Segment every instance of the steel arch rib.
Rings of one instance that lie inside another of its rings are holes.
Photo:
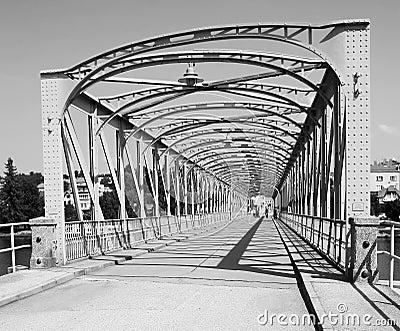
[[[160,154],[162,155],[166,153],[172,148],[176,145],[182,142],[195,137],[198,137],[209,134],[223,133],[221,134],[230,133],[235,133],[234,131],[230,130],[226,129],[228,130],[223,131],[225,130],[218,131],[214,130],[197,134],[191,135],[187,137],[187,136],[168,145],[168,148]],[[262,133],[243,130],[238,129],[237,132],[242,132],[246,134],[252,134],[257,135],[268,138],[275,139],[287,145],[293,149],[294,145],[292,145],[285,140],[279,137]],[[162,138],[160,137],[156,137],[150,145],[152,145],[160,139]]]
[[[239,178],[232,175],[232,170],[240,170],[242,175],[244,176],[240,178],[249,179],[250,179],[252,173],[248,171],[244,172],[242,172],[243,170],[240,164],[241,163],[232,163],[231,165],[227,164],[220,167],[219,169],[213,170],[216,174],[217,175],[222,177],[220,178],[225,178],[224,175],[231,175],[228,177],[233,178]],[[276,176],[281,176],[279,172],[278,172],[273,168],[263,168],[265,169],[271,174],[272,174]]]
[[[211,163],[212,163],[217,160],[213,159],[215,158],[221,161],[229,160],[233,159],[237,160],[242,159],[240,160],[245,161],[248,159],[244,159],[237,155],[235,155],[235,153],[231,151],[231,152],[220,153],[212,155],[209,155],[198,160],[196,160],[196,164],[201,164],[201,166],[205,168]],[[246,155],[246,157],[250,155],[251,160],[260,160],[260,162],[264,160],[273,161],[283,161],[278,158],[274,158],[274,157],[266,153],[260,153],[248,151],[244,152],[239,152]],[[208,160],[208,162],[202,164],[199,162],[202,162],[206,160]],[[226,155],[230,156],[232,157],[220,157]],[[275,166],[279,167],[278,165]]]
[[[233,176],[232,172],[226,171],[224,172],[225,169],[221,169],[220,171],[216,171],[219,176],[220,176],[222,180],[229,182],[234,182],[234,179],[237,179],[236,183],[237,182],[241,183],[246,186],[250,185],[252,177],[254,178],[253,176],[249,176],[249,174],[245,172],[241,172],[239,167],[235,166],[237,167],[233,167],[230,169],[236,172]],[[256,179],[263,183],[259,186],[263,185],[265,186],[267,185],[276,186],[276,180],[272,177],[259,177]],[[268,183],[267,181],[268,178]]]
[[[297,137],[291,133],[284,129],[280,127],[274,125],[263,123],[248,121],[231,120],[227,121],[220,121],[214,120],[216,121],[209,121],[202,123],[194,123],[196,124],[196,128],[201,127],[217,124],[225,123],[225,124],[229,123],[233,123],[242,124],[249,126],[253,126],[266,129],[271,129],[279,131],[290,137],[295,141],[297,141]],[[192,125],[187,125],[188,129],[180,127],[179,131],[183,132],[182,130],[186,131],[185,132],[190,130]],[[168,135],[168,133],[175,133],[176,129],[172,129],[167,132],[164,132],[163,135]]]
[[[249,154],[248,159],[245,159],[238,156],[233,153],[227,154],[229,153],[224,153],[224,155],[230,155],[230,157],[213,158],[213,159],[202,165],[205,168],[209,170],[213,163],[217,164],[234,161],[241,162],[243,166],[246,162],[244,161],[248,161],[247,163],[257,162],[260,164],[267,164],[275,167],[279,172],[283,172],[284,168],[280,167],[279,164],[277,166],[277,160],[273,159],[272,157],[268,158],[263,155],[264,154],[257,155],[253,155]]]
[[[273,112],[272,110],[264,108],[271,108],[294,109],[291,107],[286,107],[287,104],[281,105],[278,100],[266,99],[262,99],[268,103],[262,102],[264,103],[249,101],[247,102],[243,101],[221,102],[217,102],[199,103],[174,106],[153,110],[147,112],[141,113],[137,116],[154,115],[159,113],[177,110],[185,111],[208,110],[214,107],[218,107],[218,109],[225,108],[253,108],[260,111],[268,111]],[[318,126],[320,126],[316,118],[312,116],[308,110],[307,112],[307,107],[289,99],[283,97],[279,95],[264,91],[260,92],[255,90],[255,93],[260,93],[269,95],[277,99],[288,101],[290,105],[304,113]],[[230,88],[222,89],[217,92],[224,92],[229,93]],[[282,116],[286,116],[286,114],[280,114],[279,112],[275,112]],[[253,93],[253,91],[249,90],[246,92]],[[248,95],[249,99],[253,96]],[[127,115],[130,113],[126,113],[123,115]]]
[[[231,179],[235,178],[239,178],[239,176],[235,176],[234,172],[232,171],[236,171],[236,175],[239,174],[239,173],[243,175],[241,178],[250,180],[252,176],[253,177],[257,175],[253,172],[243,170],[240,164],[241,163],[233,163],[229,164],[219,164],[212,168],[218,167],[216,166],[220,167],[218,169],[214,169],[213,172],[220,177],[225,179],[225,175],[229,175]],[[282,175],[273,168],[266,167],[264,166],[265,171],[270,174],[277,177],[274,178],[277,178]],[[267,176],[262,178],[272,178]],[[261,174],[259,177],[261,178]],[[277,182],[277,180],[274,181]]]
[[[240,154],[241,153],[247,153],[247,150],[243,152],[239,150],[246,148],[250,149],[252,147],[246,146],[248,147],[242,146],[232,146],[231,148],[223,146],[224,147],[216,147],[212,149],[203,149],[198,151],[194,154],[189,157],[191,158],[196,157],[201,154],[209,152],[213,152],[217,150],[219,151],[223,150],[227,150],[234,149],[234,148],[238,149]],[[282,157],[283,158],[277,158],[275,159],[281,162],[289,161],[289,157],[285,159],[285,156],[280,153],[276,152],[278,151],[273,151],[261,148],[257,146],[258,147],[253,147],[253,149],[258,149],[262,151],[266,151],[275,153]],[[208,146],[214,145],[209,142],[208,143],[204,143]],[[182,162],[186,164],[189,160],[186,162]],[[233,150],[232,153],[234,153]]]
[[[259,162],[260,165],[266,164],[270,165],[274,167],[276,173],[281,176],[282,175],[284,171],[284,167],[280,167],[280,166],[273,163],[272,164],[268,162],[263,162],[264,159],[260,158],[254,158],[256,157],[249,159],[250,161],[255,162]],[[241,158],[237,157],[232,156],[231,158],[220,158],[216,160],[213,159],[212,161],[208,162],[210,164],[217,161],[218,164],[225,163],[223,162],[228,163],[225,161],[234,162],[238,164],[240,163],[243,167],[244,165],[244,159],[239,159]],[[196,162],[189,169],[189,171],[197,166],[198,166]],[[273,161],[274,160],[268,159],[269,161]],[[206,164],[201,166],[206,167]],[[216,156],[218,155],[214,155],[212,156]],[[207,169],[209,168],[204,168]]]
[[[225,102],[223,101],[214,103],[219,104],[227,104],[225,105],[234,104],[256,104],[265,106],[285,109],[292,110],[295,108],[302,112],[306,114],[316,123],[319,123],[307,110],[308,106],[300,104],[288,98],[284,97],[279,94],[274,93],[266,91],[254,90],[241,88],[219,87],[216,89],[211,89],[205,88],[200,90],[196,90],[196,92],[212,92],[233,93],[229,90],[234,90],[236,89],[247,92],[248,94],[240,96],[245,96],[251,98],[257,98],[249,93],[264,94],[272,97],[276,99],[268,99],[262,98],[263,103],[258,103],[254,101],[239,101]],[[168,110],[189,108],[190,109],[195,110],[197,105],[202,105],[206,103],[198,103],[196,104],[192,104],[173,106],[165,108],[155,110],[151,110],[138,114],[137,116],[149,115]],[[287,101],[283,103],[280,103],[280,100]],[[139,113],[134,108],[135,114]],[[123,105],[124,109],[127,109],[126,105]],[[159,97],[159,95],[155,95],[152,97]],[[129,114],[129,112],[122,114],[124,115]],[[167,91],[163,91],[163,93],[168,93]],[[292,105],[292,107],[288,107],[288,105]],[[181,91],[176,91],[177,94]],[[132,103],[128,104],[132,106]],[[135,100],[136,102],[140,100]]]
[[[213,166],[208,168],[208,169],[214,173],[219,176],[219,174],[215,169],[215,168],[228,170],[230,171],[233,169],[240,169],[244,171],[245,171],[242,167],[241,162],[237,161],[233,161],[229,162],[219,162],[214,165]],[[256,172],[249,169],[246,173],[250,174],[249,175],[253,174],[257,174],[261,172],[265,172],[271,174],[273,174],[277,178],[282,176],[282,170],[278,169],[272,164],[265,162],[266,163],[261,163],[260,165],[262,169]]]
[[[127,92],[110,96],[99,97],[99,101],[104,101],[108,103],[117,100],[133,99],[137,96],[142,96],[144,95],[157,93],[159,91],[164,91],[175,88],[188,86],[186,84],[177,82],[172,82],[160,80],[148,80],[149,84],[154,85],[167,85],[167,86],[144,89],[143,90]],[[309,89],[302,89],[298,87],[276,84],[269,84],[257,82],[248,82],[240,83],[233,84],[239,87],[245,88],[249,90],[256,90],[254,89],[272,91],[277,90],[280,92],[285,90],[287,95],[293,93],[297,94],[302,93],[307,95],[316,91]],[[146,79],[143,79],[139,82],[147,81]]]
[[[178,158],[182,156],[182,155],[190,150],[195,149],[199,149],[203,147],[206,147],[211,146],[215,144],[223,143],[226,139],[223,139],[219,140],[215,140],[194,145],[192,145],[180,151],[174,158]],[[252,143],[256,142],[267,146],[272,146],[278,149],[283,152],[287,155],[289,156],[292,154],[281,146],[274,144],[270,142],[259,141],[255,141],[242,139],[238,139],[236,140],[232,140],[235,142],[239,142]],[[241,146],[232,146],[232,148],[240,148]],[[285,157],[279,153],[276,150],[275,152],[283,157]],[[202,153],[203,152],[207,150],[201,149]],[[191,155],[191,157],[194,157],[198,155],[196,155]],[[229,147],[224,147],[227,148]]]
[[[171,162],[171,163],[178,159],[178,158],[182,157],[183,153],[195,148],[198,149],[205,146],[210,146],[216,143],[214,142],[206,142],[208,143],[204,143],[193,146],[191,146],[188,148],[179,152],[174,158]],[[189,162],[193,158],[197,156],[210,150],[206,150],[202,149],[203,150],[198,151],[194,154],[189,156],[185,155],[186,160],[185,161],[185,162]],[[279,146],[275,146],[284,152],[286,152],[289,157],[290,153],[284,149]],[[268,146],[274,146],[274,145],[270,143],[265,142],[264,144]],[[285,159],[285,157],[281,154],[276,151],[273,151],[276,153],[281,156]],[[230,147],[240,149],[240,146],[236,147]],[[213,150],[218,150],[218,148],[213,148]],[[223,147],[224,149],[228,149],[228,147]],[[219,143],[221,142],[216,142]]]
[[[334,28],[344,26],[350,26],[359,25],[366,26],[370,24],[368,20],[346,21],[320,25],[298,24],[250,24],[219,26],[203,28],[174,33],[142,40],[124,45],[110,50],[84,61],[73,67],[59,72],[71,77],[75,74],[80,76],[80,72],[84,73],[89,72],[82,80],[88,79],[105,68],[122,59],[135,55],[162,49],[175,47],[185,45],[230,39],[261,39],[272,40],[290,44],[304,49],[316,55],[327,62],[330,63],[326,56],[312,46],[313,42],[312,34],[314,30],[321,30]],[[307,42],[292,38],[301,34],[305,31],[309,34]],[[298,32],[287,35],[288,29],[298,29]],[[281,36],[274,34],[278,30],[284,30]],[[106,63],[98,65],[100,61],[106,61]],[[340,77],[338,73],[335,74]]]
[[[148,125],[156,121],[168,116],[174,115],[178,115],[190,111],[194,111],[191,109],[186,109],[182,110],[178,110],[156,116],[145,122],[141,124],[125,138],[127,140],[129,139]],[[278,113],[273,111],[260,109],[255,107],[247,106],[242,107],[231,107],[237,109],[246,109],[259,112],[266,114],[270,114],[286,120],[287,122],[292,124],[300,129],[300,132],[303,127],[295,121],[287,116]],[[221,108],[208,107],[209,108],[202,108],[196,109],[200,111],[203,110],[213,111],[211,110],[220,110]],[[308,138],[311,139],[311,136],[308,135]]]
[[[208,91],[215,91],[215,90],[207,87],[206,88],[192,89],[184,89],[180,92],[176,92],[174,91],[161,93],[158,95],[153,95],[134,101],[123,106],[118,110],[111,115],[101,124],[96,133],[98,135],[101,130],[114,118],[119,115],[121,115],[122,111],[135,104],[141,102],[145,99],[159,98],[162,95],[174,94],[172,95],[174,96],[165,98],[165,100],[157,101],[152,104],[143,106],[123,114],[124,115],[134,113],[138,113],[141,111],[169,101],[173,98],[174,99],[185,96],[192,93]],[[300,105],[288,98],[268,92],[263,93],[286,101],[295,107],[300,109],[309,116],[311,120],[313,120],[316,125],[319,125],[317,120],[306,110],[306,108]],[[221,88],[216,90],[221,92],[225,92],[229,93],[229,89],[225,89]]]
[[[289,76],[303,83],[317,92],[326,103],[330,105],[330,101],[325,98],[318,87],[307,79],[296,73],[296,70],[304,71],[305,67],[303,66],[296,69],[296,67],[291,67],[289,69],[266,62],[258,61],[252,59],[234,58],[230,57],[226,58],[219,58],[214,56],[222,54],[217,51],[207,53],[208,57],[204,57],[204,52],[198,51],[191,52],[173,53],[174,58],[168,58],[168,55],[163,55],[167,58],[161,60],[149,61],[152,58],[157,58],[161,55],[153,55],[143,58],[137,58],[133,60],[140,62],[136,64],[123,66],[119,69],[115,69],[96,78],[90,79],[83,87],[82,83],[85,79],[79,82],[72,91],[67,99],[64,106],[63,115],[75,96],[84,91],[97,82],[122,73],[136,69],[151,66],[192,62],[225,62],[250,65],[268,68]],[[286,56],[280,56],[264,54],[270,58],[283,59],[294,62],[307,62],[307,60]],[[323,61],[310,61],[314,64],[312,68],[328,68]],[[226,80],[219,82],[214,82],[211,86],[223,85],[227,83]],[[261,53],[249,53],[255,58],[264,55]],[[179,58],[177,54],[181,54],[187,57],[185,58]],[[231,52],[231,54],[237,54],[241,56],[243,55],[239,52]],[[198,58],[194,58],[193,55],[203,55]]]
[[[260,157],[254,157],[248,160],[256,161],[262,163],[262,162],[264,159]],[[281,170],[281,167],[280,167],[275,164],[270,164],[280,171],[281,172],[280,174],[281,176],[284,172],[284,166]],[[191,168],[191,169],[197,166],[200,166],[197,162],[197,160],[195,161],[191,161],[193,164]],[[206,152],[210,151],[215,154],[215,150],[219,150],[218,149],[214,149],[214,150],[203,151],[201,152]],[[218,160],[221,161],[225,160],[222,158]],[[181,168],[182,167],[185,162],[181,164]],[[201,166],[205,169],[206,169],[202,164]],[[243,165],[243,158],[241,162]],[[233,150],[231,154],[234,154]],[[263,155],[261,152],[260,155]],[[272,162],[272,159],[268,159],[271,160]],[[280,160],[278,159],[277,159],[278,161]],[[244,153],[243,151],[242,153]]]

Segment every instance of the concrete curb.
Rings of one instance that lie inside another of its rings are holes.
[[[317,315],[320,322],[319,326],[320,326],[322,330],[335,330],[335,328],[331,325],[327,319],[323,318],[322,322],[321,319],[324,316],[328,316],[328,314],[323,307],[320,298],[314,289],[311,283],[307,277],[303,277],[300,270],[299,271],[296,265],[297,272],[306,291],[310,300],[316,315]],[[281,222],[277,223],[275,219],[273,221],[278,229],[278,226],[282,231],[284,236],[288,238],[287,233],[283,230]],[[288,250],[288,254],[292,257],[292,253]],[[286,243],[283,244],[286,246]]]
[[[31,288],[17,292],[4,298],[0,298],[0,307],[8,304],[42,292],[46,290],[62,284],[67,282],[80,276],[89,274],[89,273],[97,271],[112,265],[115,265],[116,263],[112,261],[107,261],[94,266],[83,267],[83,268],[70,266],[68,265],[61,267],[57,270],[53,270],[55,274],[62,272],[66,272],[68,273],[61,276],[55,277]]]
[[[0,307],[1,307],[8,304],[25,298],[41,292],[51,288],[69,281],[76,277],[73,273],[71,274],[64,275],[43,283],[34,287],[16,293],[4,298],[0,299]]]
[[[314,307],[315,311],[318,316],[320,320],[322,329],[325,330],[335,330],[335,328],[329,323],[327,319],[324,318],[322,322],[320,317],[325,316],[329,316],[328,314],[323,307],[320,298],[314,289],[311,282],[308,280],[303,278],[303,282],[306,290],[308,293]]]

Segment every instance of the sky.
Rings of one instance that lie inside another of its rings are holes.
[[[42,132],[40,98],[40,81],[39,74],[41,70],[67,68],[92,56],[112,48],[132,41],[168,33],[199,27],[225,24],[248,23],[294,22],[323,23],[345,19],[356,19],[369,18],[371,22],[371,160],[395,157],[400,160],[400,146],[396,144],[400,139],[400,109],[397,94],[400,90],[398,58],[400,53],[399,35],[400,25],[400,0],[375,1],[371,0],[330,0],[283,0],[279,1],[261,0],[238,1],[234,0],[205,0],[201,1],[185,0],[112,0],[63,0],[0,0],[0,45],[1,49],[0,74],[0,164],[5,163],[8,157],[12,157],[19,172],[42,171]]]

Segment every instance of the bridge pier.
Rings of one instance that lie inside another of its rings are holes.
[[[61,244],[57,240],[57,223],[52,219],[43,217],[39,217],[30,220],[30,224],[32,233],[32,252],[30,262],[30,269],[39,269],[55,267],[57,264],[57,260],[56,256],[57,246]]]
[[[377,266],[377,239],[378,235],[379,219],[375,218],[351,218],[350,221],[351,230],[350,228],[351,242],[349,258],[349,267],[348,274],[350,282],[376,283],[379,279],[379,274]]]

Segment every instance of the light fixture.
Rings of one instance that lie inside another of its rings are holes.
[[[225,139],[224,142],[226,147],[230,147],[233,142],[232,138],[228,135],[230,134],[227,134]]]
[[[194,86],[199,83],[201,83],[205,80],[198,76],[194,69],[195,64],[193,63],[188,63],[189,66],[183,76],[183,77],[178,79],[178,82],[183,83],[184,83],[188,86]]]

